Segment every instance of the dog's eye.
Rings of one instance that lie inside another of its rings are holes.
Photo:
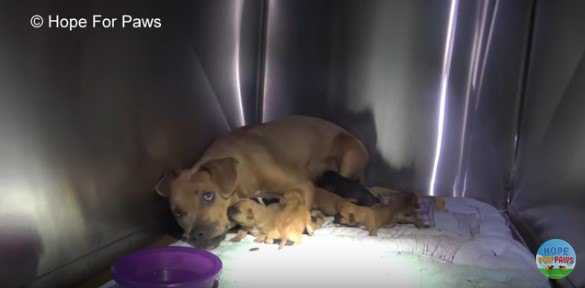
[[[216,195],[212,192],[204,192],[202,196],[205,201],[209,202],[214,200],[214,197]]]

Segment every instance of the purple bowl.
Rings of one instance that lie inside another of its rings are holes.
[[[222,269],[222,263],[219,257],[205,250],[196,248],[182,247],[161,247],[141,250],[125,256],[118,260],[112,267],[112,279],[120,286],[126,288],[181,288],[185,287],[194,288],[208,288],[213,287],[215,281],[217,280]]]

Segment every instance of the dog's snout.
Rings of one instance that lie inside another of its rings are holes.
[[[200,226],[198,227],[194,227],[191,231],[190,235],[191,241],[196,242],[207,240],[210,238],[212,230],[211,227]]]
[[[205,233],[204,229],[200,228],[195,228],[197,229],[193,229],[190,234],[191,241],[199,241],[205,239],[205,237],[207,233]]]
[[[236,206],[230,206],[228,209],[228,218],[231,220],[233,220],[233,217],[237,216],[236,215],[241,213],[241,210]]]
[[[215,237],[219,229],[219,225],[217,224],[213,224],[209,225],[199,225],[192,228],[189,235],[190,239],[188,240],[195,242],[205,241]]]

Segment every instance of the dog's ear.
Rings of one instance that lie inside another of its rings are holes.
[[[247,209],[247,219],[252,220],[254,219],[254,215],[252,209]]]
[[[156,185],[155,188],[156,193],[160,196],[168,198],[170,196],[171,190],[171,184],[174,179],[176,179],[179,173],[177,170],[167,168],[163,172]]]
[[[227,157],[223,158],[211,160],[206,163],[202,165],[201,169],[209,173],[214,184],[218,187],[220,195],[224,198],[232,196],[235,191],[238,175],[237,170],[239,162],[235,158]]]

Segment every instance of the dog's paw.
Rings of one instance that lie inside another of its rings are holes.
[[[369,234],[369,236],[378,236],[376,231],[370,231]]]
[[[233,237],[228,241],[233,242],[240,242],[242,239],[239,237],[235,236]]]

